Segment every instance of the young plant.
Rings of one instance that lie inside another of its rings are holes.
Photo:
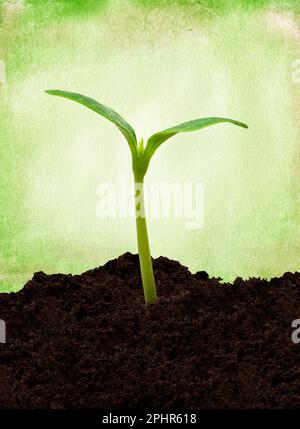
[[[150,250],[147,229],[144,200],[144,179],[151,159],[156,151],[164,142],[178,133],[196,131],[209,126],[224,122],[230,123],[248,129],[247,125],[236,120],[219,117],[210,117],[192,120],[167,129],[154,134],[148,140],[145,147],[142,138],[138,144],[134,129],[117,113],[110,108],[101,104],[92,98],[76,93],[59,90],[47,90],[46,93],[53,95],[62,97],[79,103],[94,111],[108,120],[114,123],[126,139],[130,149],[132,157],[132,168],[134,177],[135,189],[136,231],[141,274],[146,304],[155,303],[157,297]]]

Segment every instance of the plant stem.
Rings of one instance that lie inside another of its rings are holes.
[[[136,220],[137,240],[139,256],[141,274],[146,304],[154,304],[157,300],[155,281],[153,271],[147,228],[144,198],[144,177],[135,177],[135,206]]]

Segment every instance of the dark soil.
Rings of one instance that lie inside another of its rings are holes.
[[[300,346],[291,341],[291,321],[300,317],[300,273],[287,273],[281,278],[275,278],[270,281],[255,279],[246,280],[238,279],[232,284],[224,284],[202,272],[193,275],[177,262],[161,257],[153,261],[160,299],[156,305],[145,306],[139,271],[138,256],[127,253],[103,266],[80,275],[49,275],[39,272],[18,293],[0,294],[0,318],[7,322],[7,344],[0,344],[0,408],[129,408],[192,409],[215,408],[282,408],[300,407]]]

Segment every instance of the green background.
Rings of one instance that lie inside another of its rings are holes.
[[[137,252],[134,220],[101,220],[96,217],[97,185],[107,181],[117,182],[119,175],[130,175],[130,152],[120,133],[112,125],[86,109],[67,101],[46,95],[42,90],[53,88],[82,92],[112,107],[126,118],[141,137],[184,121],[204,116],[228,116],[247,122],[250,127],[248,131],[226,125],[220,125],[196,133],[177,136],[161,147],[152,161],[147,182],[202,182],[205,187],[205,219],[203,228],[196,231],[186,229],[185,220],[149,220],[149,231],[153,256],[163,255],[178,260],[192,271],[203,270],[227,280],[240,276],[272,276],[299,269],[299,241],[299,107],[300,85],[292,81],[292,62],[300,58],[300,29],[297,2],[243,1],[70,1],[0,1],[0,56],[6,63],[7,84],[0,86],[0,285],[2,291],[20,289],[35,271],[77,273],[102,264],[126,251]]]

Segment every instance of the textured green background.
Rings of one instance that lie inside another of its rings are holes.
[[[0,88],[0,290],[18,290],[36,271],[77,273],[102,264],[126,251],[136,252],[135,226],[132,220],[99,220],[94,211],[97,203],[96,187],[100,182],[117,181],[120,174],[130,174],[130,155],[121,135],[113,126],[82,107],[44,94],[43,89],[59,88],[88,94],[119,111],[135,128],[139,136],[147,137],[154,131],[201,116],[228,116],[243,120],[251,126],[248,130],[222,125],[192,134],[178,136],[161,147],[149,170],[148,182],[203,182],[205,186],[205,221],[202,230],[188,231],[183,220],[150,220],[149,230],[154,257],[162,254],[180,261],[193,271],[203,269],[214,275],[233,280],[235,276],[274,276],[289,270],[297,270],[300,264],[299,231],[299,107],[300,86],[293,83],[291,63],[300,57],[300,30],[296,2],[244,1],[136,1],[1,1],[0,56],[6,63],[7,83]]]

